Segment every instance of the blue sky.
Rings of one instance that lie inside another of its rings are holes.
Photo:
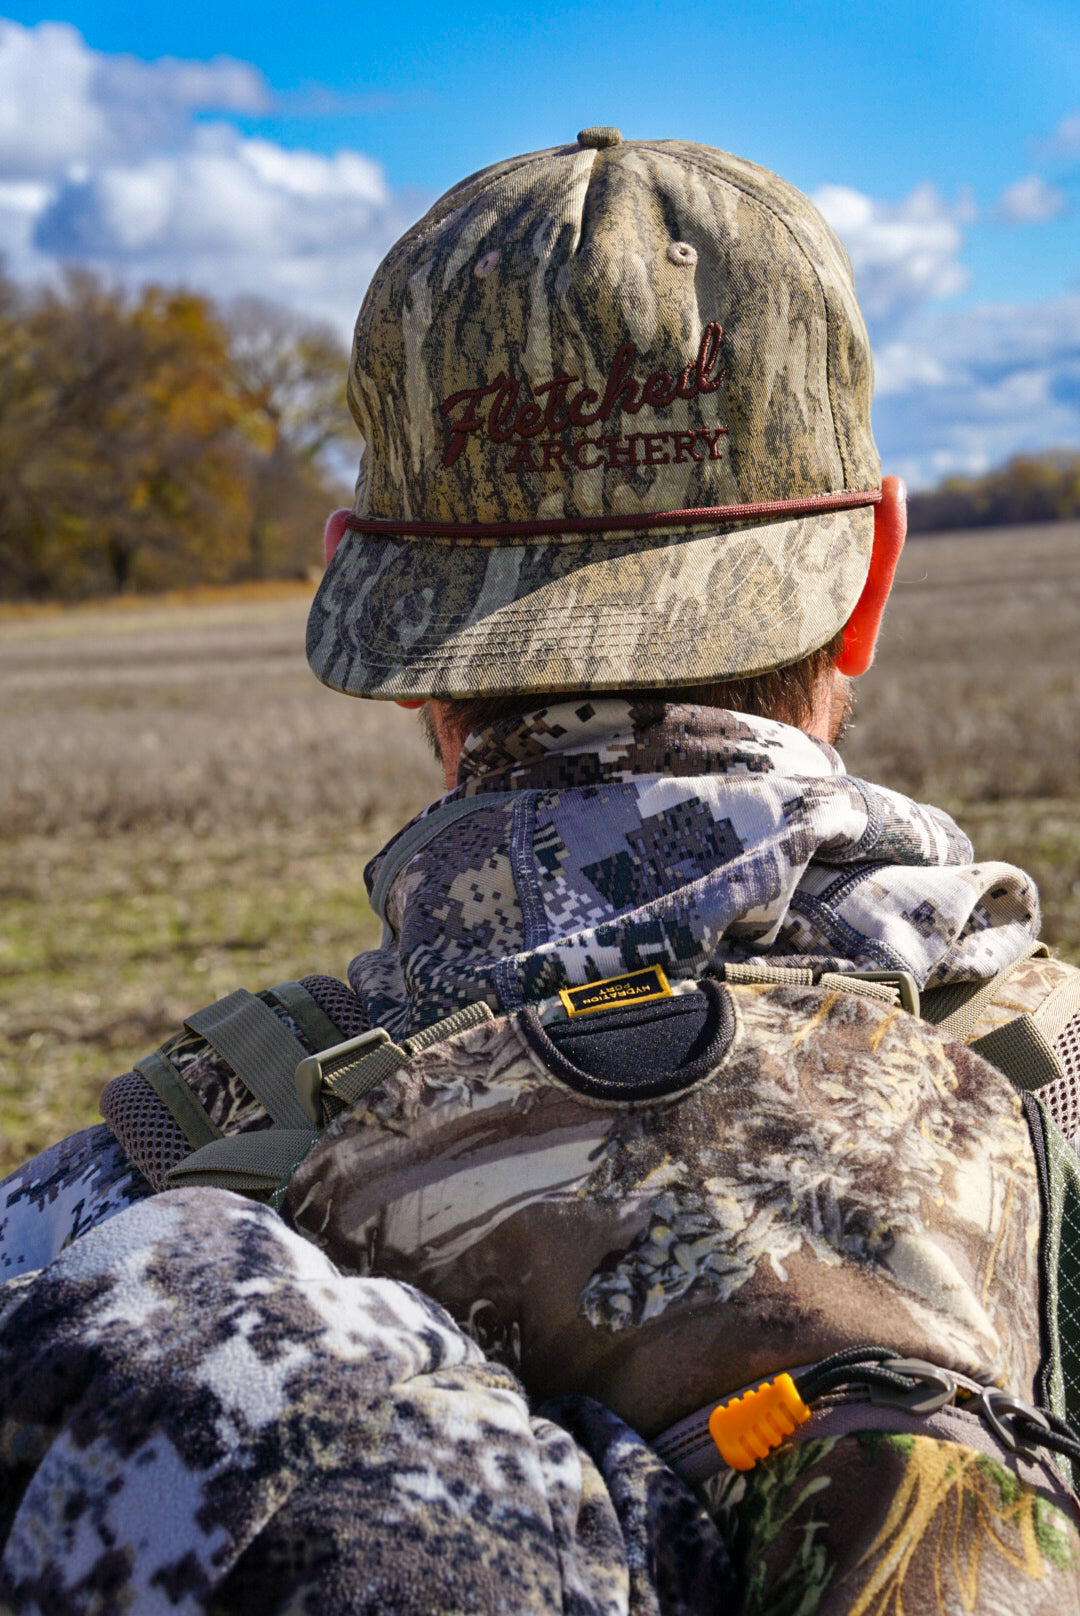
[[[1019,449],[1080,444],[1080,7],[1057,0],[852,4],[580,3],[504,8],[324,4],[277,13],[237,0],[146,6],[75,0],[60,9],[7,5],[0,27],[0,251],[20,278],[52,274],[61,261],[89,262],[122,279],[180,279],[226,296],[257,290],[347,328],[378,257],[428,201],[467,172],[510,153],[569,141],[584,123],[616,123],[628,137],[681,136],[728,148],[776,169],[815,197],[850,249],[878,355],[877,433],[884,460],[916,484],[995,463]]]

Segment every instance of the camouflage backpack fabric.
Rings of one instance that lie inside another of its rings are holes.
[[[682,1464],[690,1450],[662,1439],[684,1416],[761,1379],[874,1341],[975,1384],[1066,1407],[1048,1382],[1062,1364],[1057,1319],[1039,1311],[1047,1247],[1033,1139],[1053,1130],[988,1063],[900,1009],[835,982],[778,985],[733,977],[646,1007],[598,1012],[579,1025],[530,1008],[465,1029],[422,1051],[334,1121],[289,1181],[282,1213],[347,1272],[394,1274],[439,1299],[490,1355],[512,1366],[535,1401],[561,1393],[599,1398],[695,1482],[723,1531],[743,1592],[734,1610],[1048,1610],[1080,1603],[1076,1502],[1047,1455],[1022,1457],[985,1438],[971,1412],[935,1420],[865,1404],[821,1405],[791,1442],[747,1473]],[[670,1071],[640,1045],[665,1020],[664,1051],[685,1053]]]

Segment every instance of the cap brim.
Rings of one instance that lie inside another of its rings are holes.
[[[347,535],[330,563],[312,605],[307,632],[307,661],[321,681],[347,694],[392,699],[666,687],[749,675],[793,662],[830,640],[851,614],[867,576],[873,536],[873,509],[856,508],[709,532],[637,533],[618,538],[555,538],[514,545]]]

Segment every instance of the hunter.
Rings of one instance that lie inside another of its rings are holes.
[[[1080,974],[1039,945],[1037,891],[1013,866],[981,861],[947,814],[846,774],[838,750],[855,680],[870,667],[906,530],[902,485],[881,473],[870,424],[873,363],[846,253],[810,201],[771,172],[711,148],[587,128],[571,144],[499,163],[454,187],[388,254],[356,322],[348,399],[365,444],[353,510],[333,515],[306,644],[311,669],[335,691],[422,708],[448,793],[392,839],[365,872],[384,940],[347,969],[219,1000],[104,1091],[101,1124],[48,1150],[0,1185],[1,1607],[16,1611],[673,1613],[1080,1613],[1080,1516],[1076,1496],[1080,1272]]]

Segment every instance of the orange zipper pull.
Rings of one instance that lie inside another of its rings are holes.
[[[804,1402],[789,1374],[785,1373],[716,1408],[709,1419],[709,1433],[726,1463],[734,1469],[742,1471],[750,1469],[810,1417],[810,1410]]]

